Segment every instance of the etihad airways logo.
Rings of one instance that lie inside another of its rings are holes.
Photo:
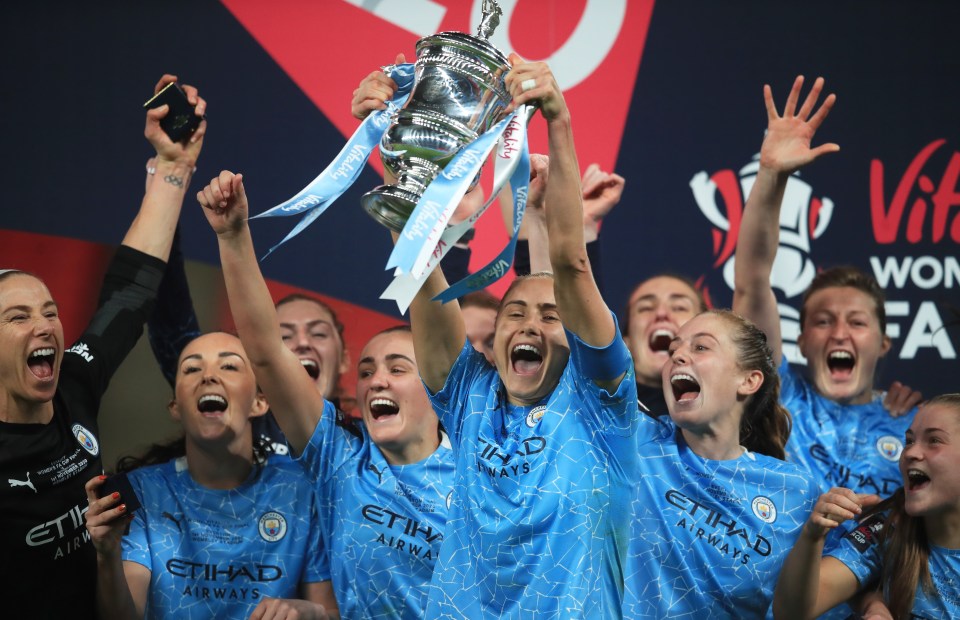
[[[760,534],[750,531],[742,523],[695,498],[690,497],[674,489],[669,489],[664,496],[668,503],[680,510],[683,515],[675,526],[690,531],[697,538],[716,548],[723,555],[747,564],[753,552],[763,557],[769,556],[772,550],[772,546],[769,540]],[[772,502],[763,497],[758,496],[753,503],[753,511],[762,521],[771,522],[771,513],[775,520],[775,509]]]
[[[831,222],[834,208],[834,202],[828,197],[816,198],[811,186],[794,173],[788,181],[781,208],[779,244],[771,275],[771,286],[781,291],[785,299],[799,298],[816,276],[817,269],[811,256],[811,243],[822,236]],[[724,281],[732,292],[734,285],[734,255],[745,203],[754,184],[759,166],[759,160],[757,155],[737,173],[732,170],[722,170],[709,175],[706,171],[697,172],[689,183],[699,209],[713,226],[713,238],[714,268],[722,271]],[[800,332],[799,311],[789,304],[779,303],[784,356],[792,363],[806,364],[796,343]]]
[[[428,524],[395,512],[385,507],[369,504],[362,507],[362,515],[366,521],[381,527],[373,527],[377,535],[376,542],[424,560],[433,561],[443,540],[443,533]]]
[[[195,580],[233,582],[239,579],[250,582],[271,582],[280,579],[283,575],[283,569],[278,566],[255,563],[247,564],[230,564],[224,565],[195,562],[179,558],[172,558],[166,562],[167,571],[174,576]]]

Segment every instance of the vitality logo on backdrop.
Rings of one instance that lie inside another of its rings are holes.
[[[832,199],[815,197],[813,188],[795,173],[788,181],[781,209],[779,246],[771,275],[771,285],[777,291],[783,343],[783,353],[791,363],[806,363],[796,344],[800,329],[799,310],[802,294],[816,276],[817,268],[811,255],[812,243],[823,235],[831,221],[834,205]],[[754,184],[760,162],[756,157],[737,172],[728,169],[709,174],[705,171],[697,172],[689,183],[699,209],[712,226],[714,271],[722,274],[722,281],[732,293],[734,286],[734,255],[745,203]],[[703,278],[705,294],[709,295],[709,283],[717,279],[708,274]]]

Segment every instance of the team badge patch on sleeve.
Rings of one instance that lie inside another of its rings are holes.
[[[767,523],[773,523],[777,517],[777,510],[772,500],[764,496],[756,496],[752,503],[752,508],[753,512],[758,518]]]
[[[885,515],[880,514],[876,514],[859,523],[857,527],[843,536],[851,542],[856,549],[861,553],[865,552],[873,545],[879,543],[879,538],[884,526]]]
[[[275,542],[281,539],[285,536],[287,529],[286,519],[280,513],[274,512],[268,512],[260,517],[259,524],[259,532],[262,538],[269,542]]]

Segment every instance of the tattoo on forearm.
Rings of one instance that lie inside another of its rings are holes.
[[[164,177],[164,181],[178,188],[184,188],[184,180],[182,177],[178,177],[174,175],[167,175]]]

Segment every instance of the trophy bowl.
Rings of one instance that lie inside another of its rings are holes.
[[[383,225],[396,232],[401,231],[426,188],[462,147],[472,142],[503,118],[511,99],[503,80],[510,67],[506,56],[482,38],[458,32],[443,32],[420,39],[416,46],[415,82],[409,98],[380,140],[381,158],[385,168],[396,179],[396,183],[379,186],[363,195],[361,203],[365,211]]]

